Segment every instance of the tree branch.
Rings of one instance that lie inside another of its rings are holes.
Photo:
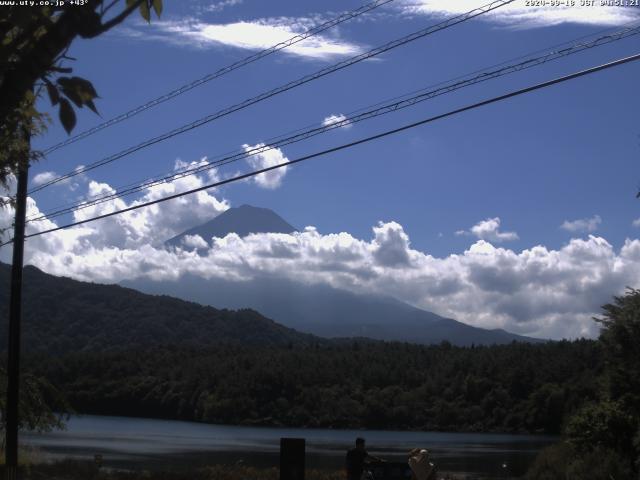
[[[11,67],[0,80],[0,97],[4,100],[0,106],[0,119],[5,119],[7,114],[15,109],[23,99],[27,90],[33,86],[36,80],[46,74],[49,69],[56,64],[55,60],[71,43],[76,37],[93,38],[109,30],[123,21],[146,0],[137,0],[115,17],[104,23],[100,23],[100,18],[96,10],[103,0],[90,0],[87,9],[79,9],[71,8],[64,11],[49,27],[48,31],[29,47],[28,51],[22,52],[18,61],[11,63]]]
[[[118,0],[112,0],[112,1],[109,5],[105,7],[103,6],[103,8],[101,12],[101,16],[103,16],[114,6],[120,1]],[[103,4],[104,5],[104,1]]]
[[[97,29],[93,32],[83,38],[93,38],[102,34],[121,23],[123,21],[146,0],[136,0],[133,4],[128,7],[118,15],[114,17],[108,21],[104,23]]]

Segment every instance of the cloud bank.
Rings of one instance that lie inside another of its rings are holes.
[[[70,229],[32,238],[27,242],[26,261],[50,273],[88,281],[117,282],[141,277],[154,280],[176,280],[187,274],[206,279],[218,277],[234,281],[270,276],[311,284],[325,284],[355,292],[391,295],[405,302],[484,328],[502,328],[518,333],[552,338],[594,336],[597,332],[592,317],[612,296],[640,283],[640,240],[628,240],[618,251],[602,237],[591,235],[583,239],[573,239],[557,251],[540,245],[520,251],[493,246],[493,242],[515,233],[499,231],[499,219],[489,219],[478,223],[471,230],[479,238],[461,253],[439,258],[413,248],[403,226],[395,222],[380,223],[372,227],[372,237],[362,240],[346,232],[323,234],[313,227],[291,234],[257,234],[242,238],[234,234],[214,239],[210,248],[202,237],[188,237],[181,248],[169,251],[161,247],[164,241],[192,226],[206,221],[226,210],[230,205],[210,191],[187,196],[158,205]],[[78,220],[202,185],[208,179],[194,176],[149,188],[141,198],[130,202],[120,199],[76,212],[73,219]],[[89,194],[112,192],[114,188],[104,183],[89,181]],[[52,221],[28,223],[28,232],[32,233],[56,226]],[[10,224],[13,212],[6,207],[0,210],[1,225]],[[0,252],[0,260],[8,262],[12,251],[5,246]],[[37,214],[39,210],[35,200],[29,199],[28,214]]]

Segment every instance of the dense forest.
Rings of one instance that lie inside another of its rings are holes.
[[[558,433],[568,415],[587,399],[596,397],[598,388],[595,375],[603,367],[597,342],[584,340],[536,345],[515,343],[510,345],[487,347],[422,346],[396,343],[351,342],[344,344],[278,347],[219,346],[215,348],[159,347],[141,350],[96,353],[80,352],[57,357],[29,356],[27,363],[68,395],[68,401],[78,412],[191,420],[216,423],[332,427],[396,428],[430,430],[539,432]]]

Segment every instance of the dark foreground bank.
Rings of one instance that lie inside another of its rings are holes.
[[[99,467],[93,462],[85,461],[66,460],[61,462],[34,464],[21,467],[21,479],[26,480],[165,480],[279,480],[279,472],[278,468],[260,468],[237,465],[216,465],[197,469],[170,471],[150,471],[146,470],[126,471],[107,470]],[[305,473],[305,480],[345,480],[344,472],[337,470],[328,470],[308,469]],[[437,476],[439,480],[471,480],[471,477],[461,476],[444,472]],[[473,480],[490,480],[487,478],[473,477]]]

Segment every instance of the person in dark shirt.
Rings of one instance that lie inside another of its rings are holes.
[[[365,463],[373,461],[384,461],[376,457],[369,455],[365,448],[365,438],[357,438],[355,444],[356,446],[348,451],[346,455],[346,462],[347,480],[361,480]]]

